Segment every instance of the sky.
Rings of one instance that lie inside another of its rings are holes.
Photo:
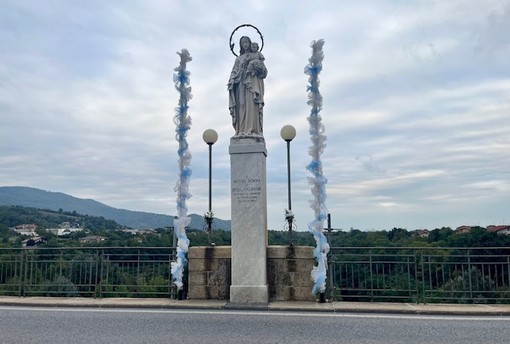
[[[321,159],[326,183],[326,204],[335,229],[389,230],[395,227],[410,229],[510,224],[510,1],[496,0],[470,1],[459,0],[421,1],[384,0],[362,1],[117,1],[1,0],[0,9],[0,186],[28,186],[95,200],[117,208],[173,215],[177,213],[175,186],[179,176],[174,117],[179,95],[173,84],[174,69],[179,63],[177,52],[187,48],[193,59],[188,65],[193,97],[189,102],[192,125],[187,138],[192,156],[189,213],[204,214],[208,208],[208,148],[202,138],[203,131],[212,127],[220,137],[212,149],[212,207],[216,218],[230,219],[230,157],[227,149],[234,134],[228,109],[227,81],[235,58],[229,48],[229,38],[235,27],[249,22],[263,34],[265,63],[269,71],[265,83],[264,132],[267,151],[268,228],[283,231],[287,204],[287,174],[286,143],[280,137],[280,128],[290,123],[298,132],[291,144],[292,209],[296,217],[297,230],[306,231],[314,217],[308,170],[310,142],[305,67],[311,54],[311,41],[325,39],[323,69],[319,76],[323,105],[321,115],[328,141]],[[261,43],[256,31],[244,28],[234,34],[235,45],[243,33]]]

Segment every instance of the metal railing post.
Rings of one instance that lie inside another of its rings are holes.
[[[369,253],[369,259],[370,277],[370,288],[371,300],[372,302],[374,297],[373,280],[373,273],[372,268],[373,264],[372,257],[372,250],[370,250]]]
[[[15,264],[15,271],[14,275],[17,276],[17,271],[19,268],[19,281],[18,292],[18,296],[23,296],[24,290],[24,270],[23,272],[24,258],[25,253],[26,252],[22,251],[19,253],[19,257],[14,256],[16,257],[17,262],[19,258],[19,267],[18,269],[18,264]]]
[[[20,274],[21,284],[21,296],[26,296],[26,284],[27,280],[28,264],[28,260],[26,251],[22,251],[21,256],[22,254],[22,258],[21,261],[22,261]]]
[[[100,261],[100,273],[99,292],[99,298],[102,298],[103,289],[105,286],[105,282],[108,283],[108,275],[105,276],[104,272],[105,258],[104,260],[105,255],[104,254],[104,250],[101,250]],[[108,274],[108,269],[107,272]]]
[[[139,278],[140,280],[140,249],[138,249],[137,252],[137,269],[136,286],[136,292],[139,293],[140,291]]]
[[[99,250],[96,249],[95,256],[95,265],[94,288],[94,298],[97,298],[98,296],[98,287],[100,293],[99,278],[99,271],[100,255]]]
[[[471,301],[473,298],[473,288],[471,272],[471,250],[469,250],[467,251],[468,257],[468,274],[469,288],[469,293]]]
[[[421,299],[420,296],[420,283],[419,278],[420,268],[422,269],[421,265],[422,257],[421,259],[422,254],[419,252],[415,252],[415,274],[414,272],[415,281],[416,303],[419,304]],[[423,280],[422,283],[423,285]]]

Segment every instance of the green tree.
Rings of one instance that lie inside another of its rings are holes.
[[[393,242],[391,243],[404,242],[408,240],[406,239],[409,239],[411,235],[406,229],[400,228],[393,228],[387,235],[389,241]]]
[[[450,236],[454,234],[454,232],[451,228],[447,227],[443,227],[441,228],[437,228],[429,232],[429,236],[427,238],[427,242],[430,243],[434,243],[441,242],[443,247],[444,246],[445,246],[447,241]]]
[[[74,297],[79,295],[77,287],[65,276],[59,275],[54,280],[46,282],[45,284],[41,286],[40,291],[43,295],[48,296],[59,296]]]
[[[467,303],[472,301],[476,303],[485,302],[487,298],[496,298],[497,296],[495,282],[488,276],[483,275],[479,269],[473,267],[468,271],[455,271],[451,279],[446,282],[439,291],[443,293],[443,296],[446,300],[458,303]]]

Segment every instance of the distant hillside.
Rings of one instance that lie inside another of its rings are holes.
[[[46,191],[34,188],[26,187],[0,187],[0,205],[20,205],[20,206],[58,211],[59,209],[70,212],[75,211],[80,214],[84,214],[92,216],[101,216],[107,219],[113,220],[120,224],[133,228],[153,228],[164,227],[173,225],[173,216],[167,215],[121,209],[111,207],[91,199],[81,199],[63,193]],[[190,214],[191,220],[190,228],[195,229],[202,229],[204,225],[202,216],[195,214]],[[230,230],[230,221],[227,220],[215,219],[213,227],[226,230]]]
[[[57,228],[64,222],[69,222],[72,227],[78,226],[93,231],[123,229],[124,227],[113,220],[102,217],[97,217],[90,215],[84,215],[73,212],[62,212],[46,209],[42,210],[35,208],[25,207],[17,205],[5,206],[7,205],[0,205],[0,224],[9,227],[14,227],[23,224],[35,224],[39,228],[46,229],[53,228]]]

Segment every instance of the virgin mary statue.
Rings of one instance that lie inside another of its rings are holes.
[[[257,43],[252,43],[249,37],[244,36],[240,38],[240,54],[236,59],[228,82],[229,100],[229,110],[232,117],[232,123],[235,130],[235,136],[247,137],[252,136],[259,137],[263,136],[263,127],[264,83],[263,79],[267,76],[267,70],[264,63],[264,56],[259,52]]]

